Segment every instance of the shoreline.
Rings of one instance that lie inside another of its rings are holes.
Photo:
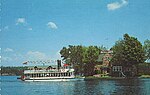
[[[150,78],[150,75],[142,75],[138,77],[109,77],[111,76],[107,77],[99,77],[91,76],[85,77],[85,80],[95,80],[99,79],[106,80],[112,80],[125,79],[141,79]]]
[[[142,75],[138,77],[110,77],[112,76],[104,77],[99,77],[91,76],[85,77],[84,81],[85,80],[100,80],[98,79],[105,80],[116,80],[120,79],[118,80],[123,79],[141,79],[150,78],[150,75]],[[1,76],[14,76],[18,77],[22,75],[0,75]]]

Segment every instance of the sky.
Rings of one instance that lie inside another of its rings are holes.
[[[115,43],[119,39],[123,38],[123,34],[127,33],[132,36],[136,37],[142,44],[146,39],[150,39],[150,0],[1,0],[0,9],[1,7],[0,13],[1,17],[0,34],[1,66],[22,66],[22,62],[28,61],[33,60],[31,61],[40,60],[56,60],[61,58],[59,52],[63,47],[67,47],[69,45],[80,45],[87,46],[91,45],[104,46],[108,49],[112,47]]]

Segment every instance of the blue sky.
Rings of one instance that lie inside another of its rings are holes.
[[[1,31],[0,38],[1,43],[0,45],[1,49],[2,61],[2,66],[21,66],[21,63],[27,60],[45,60],[52,59],[54,60],[60,58],[59,51],[62,47],[70,45],[85,45],[83,46],[95,45],[99,46],[103,45],[108,48],[110,48],[114,45],[116,41],[122,38],[123,34],[127,33],[132,36],[137,37],[139,41],[143,43],[146,39],[150,39],[150,1],[148,0],[104,0],[1,0],[1,20],[0,33]]]

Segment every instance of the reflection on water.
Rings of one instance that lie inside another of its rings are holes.
[[[2,89],[0,93],[2,95],[150,95],[150,79],[129,79],[111,80],[97,80],[81,81],[63,82],[25,82],[18,80],[17,80],[15,76],[1,76],[1,87]]]
[[[124,79],[126,80],[122,80],[116,81],[116,85],[115,83],[116,87],[116,89],[115,89],[113,94],[116,95],[145,95],[142,91],[143,87],[142,89],[143,85],[141,82],[141,80],[137,79]]]

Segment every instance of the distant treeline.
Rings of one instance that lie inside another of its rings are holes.
[[[24,70],[28,68],[26,67],[5,67],[1,66],[1,70],[0,71],[1,75],[16,75],[17,76],[22,75]]]

